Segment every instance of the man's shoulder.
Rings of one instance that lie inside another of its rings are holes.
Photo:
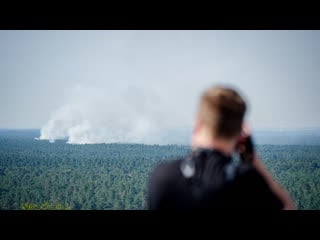
[[[180,167],[181,163],[183,160],[182,158],[179,159],[169,160],[162,162],[155,167],[153,171],[154,174],[169,173],[177,171]]]
[[[253,184],[258,183],[263,179],[262,175],[257,171],[257,169],[250,164],[240,164],[239,166],[238,164],[237,175],[237,179],[241,180],[245,182],[245,184],[249,184],[249,185]],[[259,182],[256,182],[257,181]]]
[[[151,178],[156,179],[159,181],[174,179],[178,176],[180,175],[180,168],[181,162],[184,160],[181,158],[179,159],[170,160],[163,162],[162,162],[156,166],[152,172],[151,177]]]
[[[243,207],[244,206],[249,203],[249,208],[271,208],[280,209],[284,206],[281,201],[278,197],[271,189],[269,185],[263,176],[256,168],[252,166],[248,166],[248,167],[244,169],[243,174],[240,174],[239,178],[235,181],[237,189],[235,190],[239,195],[242,200],[245,199],[242,203]]]

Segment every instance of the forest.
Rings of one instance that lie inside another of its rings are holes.
[[[57,209],[88,210],[95,209],[99,210],[118,209],[132,210],[139,209],[146,209],[146,191],[149,174],[158,163],[185,156],[189,151],[189,147],[181,145],[155,145],[133,144],[92,144],[76,145],[66,144],[66,141],[59,140],[52,143],[33,139],[39,133],[35,131],[2,131],[0,133],[0,209]],[[280,182],[286,187],[293,198],[299,209],[320,209],[320,146],[314,145],[258,145],[257,150],[267,167]]]

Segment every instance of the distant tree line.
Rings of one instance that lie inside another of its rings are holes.
[[[170,145],[114,144],[76,145],[65,144],[65,141],[57,141],[52,144],[45,141],[37,141],[27,137],[21,138],[17,136],[6,137],[0,135],[0,209],[146,209],[146,191],[149,175],[155,165],[162,161],[173,159],[184,156],[189,152],[189,146]],[[258,151],[263,160],[274,175],[288,190],[294,199],[299,209],[320,209],[320,146],[290,146],[260,145]]]

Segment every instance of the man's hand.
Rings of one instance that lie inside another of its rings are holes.
[[[236,147],[236,149],[240,155],[241,160],[244,162],[248,162],[252,163],[253,162],[254,154],[255,154],[254,145],[251,135],[251,132],[248,126],[249,125],[244,125],[237,144]]]

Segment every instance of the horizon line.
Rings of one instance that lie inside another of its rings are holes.
[[[253,128],[253,131],[287,131],[304,130],[316,130],[314,129],[320,130],[320,126],[308,126],[304,127],[280,127],[278,128],[274,127],[270,127],[260,128],[262,127],[257,128]],[[5,128],[7,127],[0,127],[0,131],[3,130],[41,130],[41,126],[40,128],[23,128],[17,127],[15,128],[11,127]],[[187,129],[190,127],[179,127],[180,129],[183,128]],[[167,129],[170,130],[176,129],[178,128],[174,128],[172,129]]]

